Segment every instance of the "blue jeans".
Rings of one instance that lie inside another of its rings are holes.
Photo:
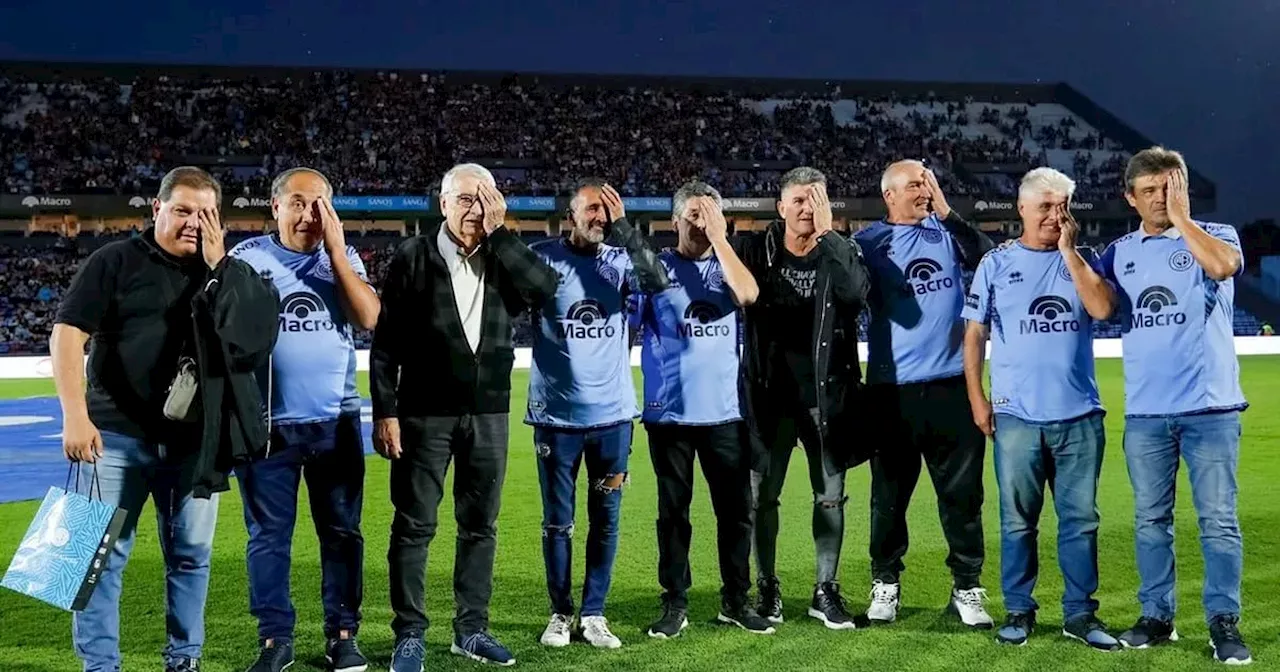
[[[1238,410],[1185,416],[1126,418],[1124,445],[1129,474],[1135,496],[1137,565],[1140,577],[1139,599],[1143,616],[1172,621],[1176,611],[1176,588],[1173,521],[1176,480],[1180,456],[1186,461],[1194,506],[1198,516],[1204,567],[1203,600],[1206,621],[1222,615],[1240,615],[1243,544],[1237,516],[1237,467],[1242,429]]]
[[[259,639],[292,639],[297,616],[290,598],[291,548],[295,525],[300,481],[306,479],[312,516],[320,544],[324,630],[327,637],[336,638],[343,629],[355,635],[359,625],[363,591],[362,572],[364,549],[360,528],[365,464],[359,416],[346,416],[336,424],[336,435],[331,449],[316,451],[311,444],[285,441],[278,431],[273,436],[271,455],[235,470],[244,505],[244,518],[249,537],[247,547],[250,613],[258,620]]]
[[[1001,532],[1001,583],[1007,613],[1029,613],[1039,609],[1033,593],[1038,576],[1038,523],[1042,509],[1046,482],[1052,492],[1058,520],[1058,559],[1064,579],[1062,606],[1064,621],[1096,612],[1099,606],[1093,595],[1098,589],[1098,552],[1097,535],[1100,517],[1096,504],[1098,482],[1105,446],[1105,433],[1102,413],[1063,422],[1031,423],[1000,413],[995,420],[995,469],[999,489]]]
[[[618,478],[626,476],[633,434],[632,422],[587,430],[535,427],[534,440],[539,457],[538,470],[543,502],[543,549],[549,595],[553,614],[573,615],[572,580],[572,539],[574,528],[577,474],[585,456],[589,483],[588,498],[589,531],[586,546],[586,569],[581,616],[603,615],[618,543],[622,488]]]
[[[76,653],[84,662],[84,672],[115,672],[120,670],[119,631],[119,602],[122,586],[122,576],[132,548],[139,514],[148,497],[152,497],[157,516],[158,535],[166,569],[166,628],[169,641],[162,654],[167,662],[201,658],[204,641],[204,611],[209,579],[210,559],[217,515],[218,494],[204,500],[191,496],[191,478],[195,461],[191,458],[161,459],[158,444],[102,430],[103,454],[92,470],[86,468],[85,475],[97,474],[98,486],[90,494],[93,478],[80,478],[79,493],[96,497],[127,510],[126,520],[98,585],[84,610],[72,616],[72,634]]]

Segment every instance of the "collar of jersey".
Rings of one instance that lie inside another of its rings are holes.
[[[1140,239],[1143,240],[1156,237],[1162,237],[1174,240],[1181,239],[1182,235],[1176,226],[1171,226],[1159,234],[1150,234],[1140,225],[1139,231],[1140,233]]]

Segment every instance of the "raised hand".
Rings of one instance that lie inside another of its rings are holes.
[[[830,202],[824,184],[818,183],[809,186],[809,196],[813,211],[815,236],[820,236],[831,230],[833,217]]]
[[[214,269],[226,255],[224,235],[218,211],[214,209],[205,209],[198,212],[198,220],[200,225],[202,253],[204,260],[210,269]]]
[[[721,209],[710,196],[703,196],[696,199],[699,210],[699,217],[698,224],[704,231],[709,241],[714,243],[723,241],[727,239],[727,222]]]
[[[1168,177],[1166,184],[1166,207],[1170,221],[1175,224],[1191,222],[1190,204],[1187,175],[1181,170],[1173,170]]]
[[[323,242],[330,257],[345,256],[346,248],[343,225],[330,200],[322,197],[316,200],[313,205],[317,219],[322,225]]]
[[[1066,253],[1071,253],[1075,251],[1077,244],[1080,227],[1070,212],[1069,203],[1064,203],[1059,206],[1059,220],[1060,236],[1058,240],[1058,247],[1061,252]]]
[[[941,189],[935,173],[930,169],[926,168],[923,172],[923,179],[934,211],[940,218],[944,219],[950,214],[951,209]]]
[[[602,187],[602,199],[610,222],[625,218],[626,214],[622,198],[616,190],[610,185],[607,184]]]
[[[486,235],[505,225],[505,219],[507,208],[505,198],[497,188],[482,182],[478,188],[478,194],[484,211],[483,226]]]

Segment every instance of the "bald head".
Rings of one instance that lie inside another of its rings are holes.
[[[918,177],[924,172],[924,164],[917,160],[902,160],[890,164],[883,173],[880,184],[882,194],[894,188],[900,188],[908,182],[910,177]]]
[[[919,160],[902,160],[890,164],[882,174],[881,183],[882,196],[886,204],[888,212],[887,222],[901,224],[915,224],[924,220],[929,214],[929,191],[925,177],[925,166]]]

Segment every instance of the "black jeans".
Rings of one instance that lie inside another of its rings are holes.
[[[780,499],[791,457],[798,442],[803,446],[808,465],[808,474],[813,495],[812,531],[815,547],[815,584],[823,584],[837,580],[845,526],[844,509],[848,499],[845,493],[846,474],[843,470],[831,475],[826,468],[831,456],[821,450],[818,432],[812,419],[801,409],[788,414],[760,414],[755,421],[769,449],[767,469],[765,473],[752,472],[754,541],[758,578],[763,580],[776,579],[777,538],[780,531],[779,509]]]
[[[713,426],[695,426],[646,423],[652,462],[657,480],[658,496],[657,536],[659,552],[658,575],[665,602],[681,608],[687,608],[687,592],[692,583],[689,561],[689,552],[692,530],[689,513],[693,493],[695,453],[706,479],[717,524],[717,541],[723,600],[732,606],[745,605],[750,587],[751,507],[750,465],[742,422],[732,422]]]
[[[882,447],[871,461],[872,479],[870,558],[873,578],[886,583],[898,583],[908,545],[907,510],[924,462],[935,488],[940,520],[950,550],[946,561],[958,589],[978,588],[985,555],[982,529],[983,471],[986,438],[973,422],[963,376],[937,380],[896,386],[869,387],[868,397],[876,407],[876,416],[888,427],[880,440]]]
[[[397,636],[423,632],[429,627],[424,605],[424,578],[429,545],[436,532],[438,506],[443,496],[446,473],[451,459],[456,458],[453,492],[457,530],[454,577],[455,633],[465,635],[487,630],[496,544],[496,525],[507,462],[509,426],[508,413],[453,417],[413,417],[400,419],[403,455],[391,465],[391,499],[395,508],[388,554],[391,604],[395,616],[392,627]]]

